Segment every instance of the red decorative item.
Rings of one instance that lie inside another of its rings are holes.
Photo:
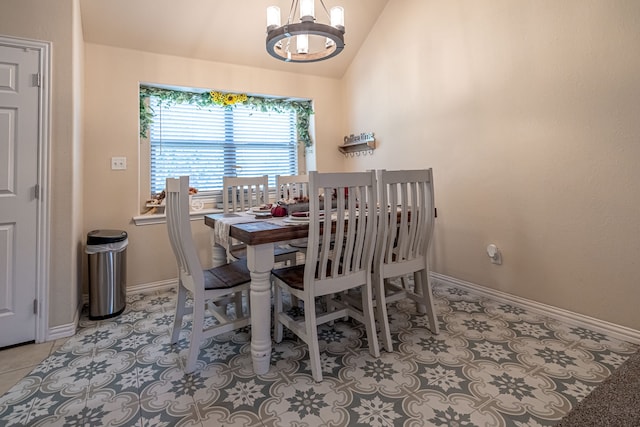
[[[274,205],[271,209],[271,215],[274,217],[282,217],[287,216],[287,210],[285,207],[278,205]]]

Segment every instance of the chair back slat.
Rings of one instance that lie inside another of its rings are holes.
[[[326,271],[329,261],[331,253],[331,244],[332,240],[331,225],[332,197],[324,197],[324,189],[321,193],[319,189],[315,192],[314,200],[318,199],[319,205],[322,205],[317,210],[313,207],[310,198],[310,224],[309,235],[315,236],[311,240],[315,241],[312,252],[313,254],[313,259],[317,260],[318,268],[318,277],[322,279],[326,278]],[[320,212],[326,213],[323,218],[319,217]],[[320,193],[325,200],[320,201]],[[327,223],[327,214],[330,220]],[[307,257],[309,257],[309,253],[307,249]],[[319,229],[322,224],[323,228]]]
[[[310,222],[307,255],[305,266],[305,283],[313,283],[312,290],[316,295],[338,292],[342,287],[351,282],[362,280],[370,273],[373,259],[377,225],[375,218],[367,218],[367,207],[377,206],[377,189],[375,172],[347,173],[324,173],[310,172],[309,177],[310,207]],[[335,220],[332,225],[332,213]]]
[[[223,177],[223,211],[226,213],[241,211],[256,207],[269,202],[269,197],[268,174],[263,176],[247,177],[231,177],[227,176]]]
[[[393,249],[397,239],[398,227],[388,227],[388,225],[384,229],[378,231],[383,233],[383,237],[379,239],[381,242],[385,242],[385,248],[382,253],[386,264],[392,261],[393,253]],[[384,189],[387,198],[381,198],[380,203],[381,204],[380,209],[381,217],[383,213],[391,218],[396,213],[398,204],[398,195],[395,187],[390,185],[389,187]],[[379,225],[379,227],[389,223],[389,219],[384,218]]]

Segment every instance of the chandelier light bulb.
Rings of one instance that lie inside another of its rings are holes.
[[[304,34],[296,36],[297,40],[296,39],[297,49],[297,53],[302,54],[308,54],[309,50],[309,37],[307,34]]]
[[[344,29],[344,10],[343,8],[339,6],[334,6],[336,7],[332,7],[330,11],[331,25],[332,26],[339,29]]]
[[[280,14],[280,8],[277,6],[269,6],[267,9],[267,30],[279,27],[281,25]]]
[[[315,21],[314,4],[315,0],[300,0],[300,19],[302,22],[311,21]]]

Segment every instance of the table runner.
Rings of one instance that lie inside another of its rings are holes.
[[[222,217],[216,218],[214,226],[214,235],[215,243],[228,250],[231,242],[231,239],[229,235],[231,225],[243,223],[257,222],[258,221],[253,214],[239,212],[232,214],[228,214]]]

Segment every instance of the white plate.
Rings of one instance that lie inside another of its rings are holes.
[[[287,219],[294,221],[301,221],[299,222],[309,221],[309,217],[307,216],[302,217],[298,216],[288,216]]]
[[[271,208],[261,207],[252,207],[250,210],[251,212],[256,213],[271,212]]]
[[[283,221],[285,224],[296,225],[302,224],[309,223],[309,218],[298,218],[288,217],[283,220]]]

